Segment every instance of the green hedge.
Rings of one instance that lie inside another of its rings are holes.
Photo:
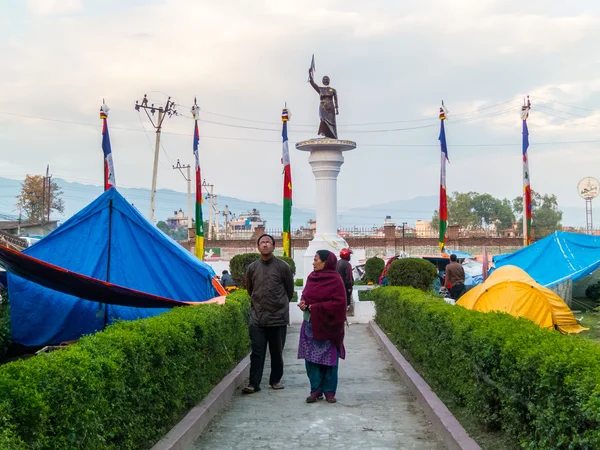
[[[219,382],[249,351],[248,328],[249,300],[245,291],[237,291],[228,296],[226,304],[176,308],[158,316],[142,320],[115,323],[104,331],[85,337],[69,348],[0,366],[0,448],[22,448],[51,449],[146,449],[151,447]]]
[[[600,449],[600,346],[591,340],[576,336],[564,336],[557,332],[543,329],[529,320],[516,318],[502,313],[482,313],[450,305],[424,292],[410,288],[386,287],[375,290],[376,321],[398,347],[407,351],[412,360],[416,362],[432,389],[453,405],[465,408],[489,430],[501,429],[522,448],[549,449]]]
[[[239,288],[246,288],[245,283],[245,277],[248,266],[253,262],[261,257],[259,253],[245,253],[236,255],[231,259],[229,264],[231,275],[234,281]],[[284,256],[277,257],[286,262],[290,267],[293,277],[296,273],[296,266],[294,261],[292,258]]]
[[[359,301],[373,301],[374,299],[374,291],[379,288],[373,288],[375,289],[364,290],[360,290],[356,291],[358,292]]]
[[[250,264],[261,257],[259,253],[244,253],[236,255],[231,259],[229,264],[230,270],[231,275],[237,287],[246,289],[245,282],[245,277],[247,269]]]
[[[371,282],[375,284],[379,284],[379,279],[385,267],[385,263],[384,260],[378,257],[372,257],[368,258],[365,264],[365,273],[363,278],[366,283]]]
[[[600,281],[593,284],[590,284],[586,289],[585,294],[587,298],[592,300],[599,301],[600,301]]]
[[[282,260],[287,263],[290,268],[292,272],[292,275],[295,276],[296,274],[296,266],[294,261],[293,258],[285,256],[279,256],[278,258]]]
[[[0,301],[0,363],[4,363],[6,361],[9,348],[12,342],[12,335],[10,317],[10,310],[8,293],[5,289],[0,292],[1,303]]]
[[[434,264],[422,258],[401,258],[391,263],[387,273],[388,282],[390,286],[408,286],[424,290],[431,290],[435,279],[438,275],[438,271]]]

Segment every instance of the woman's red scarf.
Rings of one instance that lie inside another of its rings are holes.
[[[336,270],[337,259],[334,253],[330,252],[325,263],[324,269],[310,273],[302,294],[303,299],[310,308],[312,329],[314,338],[320,340],[333,340],[339,350],[342,344],[344,335],[344,325],[346,318],[347,297],[343,280]]]

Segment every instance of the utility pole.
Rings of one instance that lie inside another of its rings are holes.
[[[40,221],[43,225],[44,220],[45,202],[46,178],[45,175],[43,178],[42,187],[42,204],[40,210]]]
[[[157,171],[159,158],[160,142],[160,138],[163,121],[166,116],[170,117],[178,114],[175,108],[175,103],[168,97],[164,108],[161,106],[157,107],[152,103],[149,107],[148,104],[147,94],[145,94],[141,104],[136,99],[135,110],[139,112],[142,108],[146,113],[148,118],[153,126],[156,130],[156,139],[154,159],[153,170],[151,194],[150,213],[149,220],[153,225],[154,223]],[[158,110],[158,118],[155,122],[154,115]]]
[[[231,214],[231,212],[229,210],[228,205],[225,205],[224,211],[222,213],[225,218],[225,240],[229,239],[228,238],[228,231],[229,217]]]
[[[405,254],[405,227],[407,224],[408,223],[404,222],[402,224],[402,241],[403,251]]]
[[[212,195],[213,201],[213,206],[215,209],[215,221],[216,229],[215,233],[217,241],[219,238],[219,231],[220,233],[219,226],[219,221],[218,202],[217,195]]]
[[[180,163],[179,158],[177,161],[177,165],[173,165],[173,169],[178,169],[184,178],[187,182],[188,200],[188,229],[192,229],[192,218],[191,213],[192,209],[191,194],[191,179],[190,170],[191,166],[189,164],[182,166]],[[181,169],[187,169],[187,178]]]
[[[51,191],[51,180],[52,176],[50,175],[49,174],[49,163],[47,166],[46,177],[48,184],[48,197],[47,218],[47,222],[51,221],[50,220],[50,215],[52,198]]]
[[[206,183],[206,180],[203,180],[202,187],[205,188],[210,188],[210,193],[205,194],[205,199],[209,199],[209,226],[208,235],[210,239],[214,239],[213,230],[214,232],[213,225],[213,218],[214,214],[213,207],[214,209],[213,200],[215,198],[214,191],[214,185]]]
[[[22,207],[20,203],[19,202],[18,209],[19,207],[18,225],[18,232],[17,236],[21,236],[21,229],[22,211]]]

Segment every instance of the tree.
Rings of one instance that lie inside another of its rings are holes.
[[[165,221],[159,221],[156,226],[157,226],[157,228],[166,234],[170,236],[171,231],[169,227],[166,223]]]
[[[57,212],[62,214],[64,211],[64,202],[61,197],[63,192],[56,182],[51,181],[45,177],[40,175],[31,175],[27,174],[25,179],[21,184],[21,192],[17,197],[18,201],[17,205],[22,208],[28,221],[35,222],[44,222],[50,213]]]
[[[537,192],[532,190],[532,226],[535,227],[535,233],[537,237],[542,237],[562,228],[561,222],[563,213],[559,210],[556,196],[547,194],[542,195]],[[512,204],[515,215],[519,216],[519,221],[522,222],[523,212],[523,197],[519,196],[514,199]]]
[[[498,199],[488,194],[481,194],[474,192],[463,193],[455,192],[447,197],[448,211],[448,225],[453,226],[458,226],[462,228],[471,230],[494,226],[499,230],[511,227],[514,220],[511,203],[508,199]],[[439,211],[435,210],[432,219],[432,227],[439,230]]]

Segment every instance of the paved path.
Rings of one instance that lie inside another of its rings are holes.
[[[338,403],[330,404],[323,401],[312,404],[304,403],[309,391],[309,385],[304,366],[304,360],[296,359],[299,326],[289,327],[285,355],[284,390],[274,391],[267,385],[269,369],[265,367],[261,392],[251,395],[235,394],[230,404],[210,423],[201,436],[188,450],[205,449],[372,449],[441,450],[445,448],[427,420],[419,405],[385,357],[366,325],[351,325],[347,330],[346,339],[347,359],[340,364],[339,372]]]

